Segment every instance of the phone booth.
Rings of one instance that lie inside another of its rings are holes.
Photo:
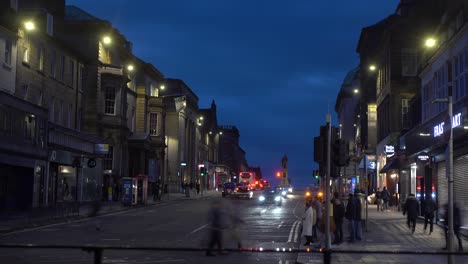
[[[122,202],[124,206],[131,206],[133,203],[133,194],[134,190],[133,185],[133,178],[125,177],[123,178],[122,179]]]
[[[146,175],[141,174],[134,177],[133,178],[134,198],[134,202],[131,204],[134,204],[143,205],[147,203],[147,199],[148,181],[148,176]]]

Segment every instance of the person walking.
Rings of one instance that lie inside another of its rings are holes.
[[[363,207],[361,205],[361,201],[359,197],[359,193],[355,193],[354,196],[353,200],[355,205],[355,212],[354,219],[356,238],[357,240],[361,240],[362,238],[362,211]]]
[[[384,210],[388,211],[389,205],[390,196],[390,192],[385,188],[387,187],[383,187],[382,194],[381,193],[384,207]]]
[[[383,211],[383,207],[382,192],[381,193],[380,188],[378,188],[376,193],[377,205],[377,211]]]
[[[302,236],[304,236],[306,240],[305,244],[303,245],[307,246],[310,245],[313,241],[312,242],[313,231],[313,227],[316,223],[315,222],[316,220],[313,212],[314,210],[310,201],[306,201],[306,209],[302,217]]]
[[[352,243],[353,242],[354,242],[356,238],[355,225],[354,220],[355,222],[356,206],[353,200],[353,194],[349,194],[348,198],[348,202],[346,208],[345,217],[348,221],[348,226],[349,234],[348,241]]]
[[[407,214],[407,224],[409,229],[410,227],[412,234],[414,234],[416,225],[416,221],[418,213],[418,207],[419,205],[417,199],[416,199],[414,194],[411,193],[406,200],[405,205],[403,211],[403,215]],[[412,226],[411,228],[410,224],[411,222]]]
[[[424,233],[426,233],[427,225],[429,221],[430,224],[430,229],[429,234],[430,236],[433,231],[433,223],[434,213],[436,209],[436,206],[434,200],[432,198],[426,199],[425,203],[424,218],[425,218],[424,223]]]
[[[206,253],[207,256],[216,256],[212,252],[213,246],[217,245],[219,254],[227,254],[223,250],[223,232],[226,228],[228,224],[227,222],[225,210],[221,200],[217,199],[213,203],[209,211],[208,216],[209,229],[210,231],[208,246]]]
[[[333,243],[331,244],[341,244],[343,241],[343,231],[342,229],[343,221],[345,213],[345,209],[343,204],[340,199],[339,193],[335,191],[334,195],[333,206],[333,214],[335,225],[335,239]]]
[[[317,241],[319,240],[320,232],[320,222],[321,224],[323,210],[322,209],[322,204],[320,201],[320,196],[319,198],[318,194],[314,200],[312,200],[312,206],[315,210],[316,214],[316,220],[314,225],[313,226],[313,241]]]
[[[462,242],[460,235],[460,229],[462,221],[460,215],[460,211],[455,202],[453,205],[453,211],[454,209],[453,216],[453,223],[454,231],[456,238],[457,238],[459,247],[458,248],[459,251],[463,251],[463,247]],[[444,219],[445,235],[446,245],[444,249],[446,250],[448,247],[447,248],[448,242],[448,204],[444,204]]]

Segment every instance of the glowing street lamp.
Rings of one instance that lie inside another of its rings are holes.
[[[370,71],[375,71],[376,70],[376,66],[374,65],[370,65],[369,68]]]
[[[426,47],[431,48],[435,46],[437,42],[436,39],[432,38],[428,38],[427,40],[426,38],[425,45]]]
[[[160,87],[161,90],[164,90],[165,88],[164,84],[163,86],[162,84]]]
[[[357,89],[355,89],[353,90],[354,94],[358,94],[359,92],[359,90]]]
[[[107,45],[109,45],[111,42],[112,41],[110,37],[108,36],[104,36],[103,39],[103,43]]]
[[[133,71],[134,70],[134,66],[130,64],[130,65],[127,66],[127,70],[129,71]]]
[[[24,26],[27,31],[31,31],[35,30],[35,26],[34,22],[30,21],[26,21],[24,24]]]

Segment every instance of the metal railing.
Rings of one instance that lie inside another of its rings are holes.
[[[324,264],[328,264],[332,263],[332,254],[376,254],[399,255],[442,255],[447,257],[451,255],[458,256],[468,256],[468,252],[454,252],[440,251],[396,250],[336,250],[316,249],[314,250],[309,248],[303,249],[298,249],[281,247],[268,249],[268,248],[257,247],[255,248],[246,248],[238,249],[228,248],[222,250],[230,253],[239,252],[264,253],[279,253],[294,254],[298,253],[317,254],[322,254],[323,262]],[[69,245],[25,244],[0,244],[0,249],[5,248],[36,249],[66,249],[81,250],[93,254],[93,264],[99,264],[103,263],[103,255],[105,250],[127,250],[173,252],[206,252],[209,248],[165,247],[137,247],[124,245],[116,246],[84,245]]]

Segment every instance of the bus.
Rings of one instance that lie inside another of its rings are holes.
[[[239,183],[243,182],[247,182],[251,187],[255,187],[255,185],[256,177],[255,172],[240,172],[239,175]]]

